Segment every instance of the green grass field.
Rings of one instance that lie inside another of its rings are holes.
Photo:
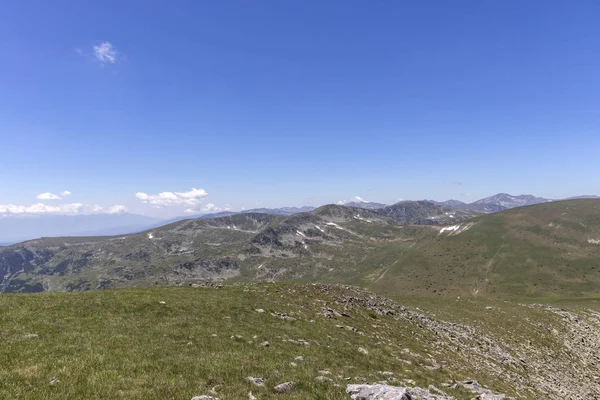
[[[498,363],[492,355],[477,354],[478,346],[500,346],[510,352],[519,353],[518,341],[532,340],[544,352],[560,354],[565,351],[559,341],[538,325],[551,324],[562,330],[559,318],[549,313],[508,302],[403,298],[402,303],[439,321],[452,320],[475,327],[491,340],[468,336],[464,347],[411,313],[357,289],[307,284],[258,284],[212,288],[166,287],[127,289],[74,293],[12,294],[0,296],[0,335],[3,345],[0,349],[0,399],[190,399],[196,395],[208,395],[213,388],[220,399],[247,399],[249,391],[259,399],[347,399],[345,384],[386,380],[397,385],[437,386],[460,398],[473,398],[472,393],[442,387],[456,381],[476,379],[496,391],[525,398],[538,398],[534,389],[526,390],[495,372],[496,368],[525,376],[529,373],[518,366]],[[272,387],[287,380],[298,383],[289,393],[274,393]],[[249,376],[265,378],[266,385],[259,388],[245,379]],[[326,318],[323,313],[327,307],[350,315]],[[394,308],[394,315],[381,315],[376,307]],[[537,356],[524,352],[520,355],[533,364]],[[317,375],[331,378],[326,382],[315,381]],[[285,314],[295,320],[278,318],[277,313]],[[367,350],[367,355],[358,351],[359,346]],[[381,371],[392,372],[391,376],[381,375]],[[493,306],[493,311],[485,310],[486,305]],[[304,361],[294,361],[301,355]]]

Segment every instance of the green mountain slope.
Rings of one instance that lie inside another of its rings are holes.
[[[258,399],[347,399],[346,384],[385,381],[396,386],[434,386],[460,399],[470,399],[486,390],[523,399],[598,398],[600,314],[597,301],[567,304],[564,309],[499,301],[408,299],[407,307],[356,288],[333,285],[292,284],[259,284],[205,288],[175,287],[141,288],[74,293],[8,294],[0,295],[0,333],[4,346],[0,346],[0,398],[37,400],[106,399],[190,399],[194,396],[209,395],[222,399],[249,399],[249,392]],[[291,380],[297,384],[287,393],[274,393],[274,386]],[[254,385],[247,377],[263,378],[264,386]]]
[[[410,259],[404,259],[389,269],[386,275],[387,279],[373,283],[373,288],[392,291],[401,288],[408,293],[417,294],[434,292],[455,295],[472,295],[506,297],[514,295],[547,296],[582,296],[600,292],[600,204],[599,200],[572,200],[544,204],[514,209],[491,215],[479,217],[443,230],[434,240],[428,240],[417,244],[418,252],[413,253]]]
[[[40,239],[0,249],[0,291],[68,291],[100,288],[198,283],[221,280],[240,282],[286,280],[321,282],[343,282],[361,285],[389,295],[420,295],[504,297],[527,296],[586,296],[600,291],[600,201],[595,198],[547,203],[509,210],[449,225],[401,225],[391,216],[375,211],[332,205],[287,217],[262,214],[241,214],[213,219],[198,219],[182,221],[139,234],[116,237]]]

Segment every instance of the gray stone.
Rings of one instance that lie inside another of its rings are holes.
[[[38,334],[32,333],[30,334],[26,334],[22,336],[25,339],[38,338],[39,336]]]
[[[296,382],[290,381],[289,382],[285,382],[278,385],[273,388],[274,391],[278,393],[281,393],[286,392],[292,389],[296,384]]]
[[[261,377],[252,377],[250,376],[246,378],[246,379],[254,384],[254,385],[262,387],[265,383],[265,379]]]
[[[376,385],[356,384],[348,385],[346,390],[353,400],[455,400],[455,398],[431,393],[425,389],[419,388],[396,387],[380,384]]]
[[[196,396],[191,399],[192,400],[220,400],[220,399],[215,397],[204,395],[199,395],[201,396]]]

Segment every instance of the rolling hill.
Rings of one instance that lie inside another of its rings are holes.
[[[120,287],[194,283],[219,280],[238,282],[284,280],[353,283],[392,295],[400,293],[414,295],[502,297],[525,296],[586,296],[600,289],[600,200],[584,199],[540,204],[477,217],[450,225],[414,225],[409,222],[430,222],[422,212],[431,209],[435,216],[441,208],[430,203],[420,204],[409,213],[406,207],[384,212],[329,205],[310,212],[286,216],[263,214],[239,214],[213,219],[197,219],[180,221],[139,234],[110,237],[46,238],[0,248],[0,291],[68,291]],[[455,220],[444,213],[444,222]]]

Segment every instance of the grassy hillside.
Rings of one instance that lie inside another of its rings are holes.
[[[586,297],[598,293],[600,286],[600,199],[582,199],[548,203],[509,210],[447,225],[402,225],[390,217],[374,211],[332,205],[287,217],[262,214],[243,214],[207,220],[201,219],[181,221],[140,234],[105,238],[57,238],[32,241],[0,249],[0,291],[70,291],[122,287],[183,284],[216,281],[248,282],[259,281],[344,282],[370,288],[390,296],[401,295],[504,298]]]
[[[259,399],[347,399],[346,384],[383,381],[402,386],[437,387],[463,400],[476,396],[465,382],[473,378],[492,391],[524,399],[563,399],[562,391],[576,398],[596,398],[600,393],[594,379],[600,375],[598,359],[600,326],[599,304],[591,300],[567,305],[565,310],[498,301],[436,300],[406,299],[408,308],[352,287],[304,284],[260,284],[206,288],[178,287],[140,288],[77,293],[9,294],[0,295],[0,338],[5,345],[0,347],[0,399],[186,399],[215,392],[220,399],[247,399],[249,391]],[[271,388],[287,380],[298,383],[289,393],[277,394]],[[266,380],[262,388],[246,380],[250,376]]]
[[[450,295],[471,295],[501,297],[525,296],[546,297],[562,296],[573,297],[597,294],[600,290],[600,216],[600,200],[571,200],[518,208],[491,215],[482,216],[458,225],[456,230],[447,228],[434,239],[417,243],[416,252],[387,269],[386,278],[370,285],[377,290],[396,292],[400,287],[404,293],[419,294],[440,293]],[[391,248],[387,259],[399,258]]]

